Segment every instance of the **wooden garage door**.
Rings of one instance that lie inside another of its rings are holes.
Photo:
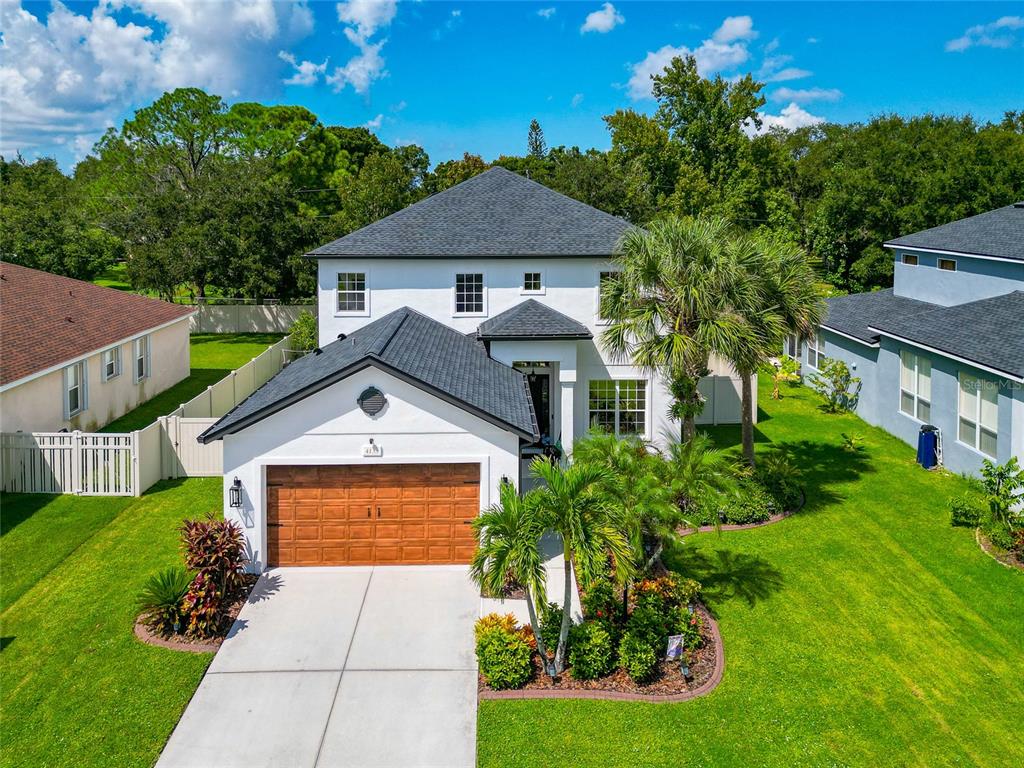
[[[470,523],[479,513],[479,466],[474,464],[415,464],[363,466],[302,466],[268,467],[268,562],[273,565],[468,564],[477,545]]]

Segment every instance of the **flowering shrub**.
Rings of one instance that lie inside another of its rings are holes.
[[[677,612],[676,623],[673,629],[675,634],[683,636],[683,646],[688,650],[693,650],[702,646],[703,640],[701,633],[703,628],[703,620],[699,614],[695,612],[691,613],[686,606],[681,606]]]

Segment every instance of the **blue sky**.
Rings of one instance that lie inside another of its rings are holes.
[[[601,117],[623,107],[652,111],[647,75],[681,52],[694,51],[704,72],[728,77],[750,72],[767,83],[766,123],[795,126],[819,120],[855,121],[885,112],[970,114],[995,121],[1007,109],[1024,107],[1024,6],[1020,3],[842,3],[440,2],[349,0],[341,2],[277,2],[273,0],[105,0],[99,3],[4,3],[2,13],[0,152],[56,156],[66,168],[83,155],[108,124],[113,126],[168,88],[193,84],[234,100],[303,104],[329,124],[368,125],[387,143],[421,143],[435,162],[473,152],[490,159],[502,153],[523,153],[530,118],[541,120],[549,145],[609,146]]]

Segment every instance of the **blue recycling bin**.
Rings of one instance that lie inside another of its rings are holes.
[[[927,424],[921,426],[918,439],[917,456],[917,462],[926,469],[930,469],[936,466],[938,462],[938,428],[933,425]]]

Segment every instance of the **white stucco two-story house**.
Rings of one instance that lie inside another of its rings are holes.
[[[494,500],[502,480],[525,486],[529,462],[540,453],[571,452],[573,442],[594,427],[659,443],[681,426],[668,418],[669,398],[664,382],[602,351],[599,295],[602,278],[615,269],[612,256],[630,224],[504,169],[493,169],[310,252],[318,264],[319,350],[289,366],[200,437],[201,441],[224,440],[225,514],[243,525],[256,567],[289,564],[465,563],[476,545],[468,522]],[[701,385],[707,401],[702,423],[739,421],[739,381],[719,364]]]

